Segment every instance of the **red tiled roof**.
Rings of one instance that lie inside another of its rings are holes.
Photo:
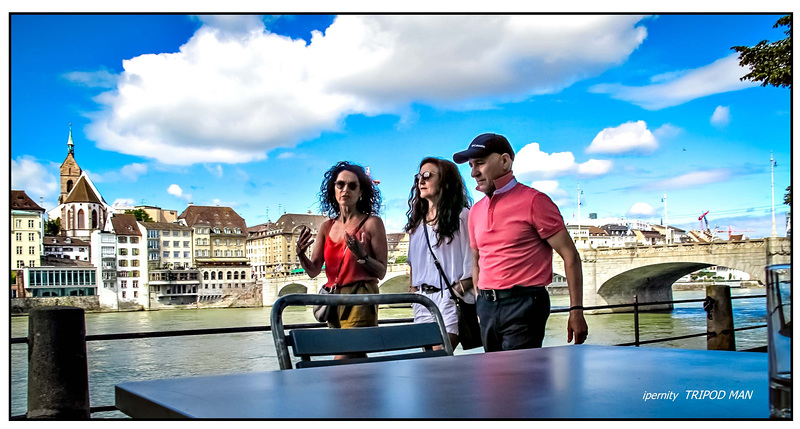
[[[184,210],[184,212],[179,215],[178,219],[185,219],[187,225],[191,227],[198,225],[223,228],[228,227],[232,229],[237,227],[241,230],[243,235],[247,233],[247,228],[245,220],[230,207],[210,206],[203,206],[191,205]]]
[[[10,205],[11,209],[18,210],[33,210],[40,211],[44,212],[45,210],[37,204],[22,190],[11,190],[10,200]]]
[[[141,236],[137,223],[136,217],[132,214],[114,214],[111,219],[114,231],[117,235],[134,236]]]

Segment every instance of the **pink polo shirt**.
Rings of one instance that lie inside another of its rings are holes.
[[[516,285],[533,286],[543,286],[552,283],[552,246],[545,240],[565,228],[563,219],[557,207],[547,195],[517,182],[511,172],[494,181],[497,189],[491,197],[487,196],[476,203],[471,209],[468,222],[471,247],[479,252],[479,279],[478,288],[483,289],[508,289]]]

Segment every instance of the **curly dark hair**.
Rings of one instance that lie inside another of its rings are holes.
[[[440,196],[437,208],[437,245],[441,244],[443,238],[448,237],[448,243],[452,241],[453,237],[460,227],[459,217],[463,208],[468,208],[472,206],[472,200],[467,191],[464,180],[454,163],[444,159],[432,157],[426,157],[419,163],[419,168],[426,164],[430,163],[437,166],[440,176],[439,184],[440,188]],[[416,179],[410,193],[408,203],[409,208],[407,214],[408,221],[404,229],[408,233],[413,232],[426,218],[428,211],[428,201],[420,197]]]
[[[382,199],[379,189],[374,184],[372,180],[366,173],[362,166],[345,161],[341,161],[336,164],[326,172],[318,194],[321,212],[332,219],[338,218],[340,214],[340,208],[335,196],[335,182],[341,172],[346,170],[355,174],[358,178],[359,184],[362,194],[356,205],[357,210],[362,213],[377,216],[381,207]]]

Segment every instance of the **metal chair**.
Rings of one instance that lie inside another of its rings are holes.
[[[274,303],[271,314],[271,328],[281,370],[293,368],[288,348],[292,347],[293,355],[302,359],[296,364],[298,368],[418,358],[453,355],[453,351],[441,314],[435,303],[423,295],[411,293],[391,294],[330,295],[310,294],[292,294],[281,297]],[[344,329],[294,329],[285,334],[282,319],[283,310],[288,306],[325,305],[377,305],[399,303],[418,303],[426,306],[437,322]],[[422,347],[425,351],[340,360],[311,360],[311,357],[404,350]],[[432,350],[434,345],[443,345],[443,350]]]

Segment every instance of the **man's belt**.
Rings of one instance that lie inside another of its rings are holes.
[[[500,290],[496,289],[479,289],[479,294],[487,301],[493,302],[514,297],[531,295],[536,293],[540,293],[540,291],[547,291],[543,286],[515,286],[509,289],[504,289]]]

